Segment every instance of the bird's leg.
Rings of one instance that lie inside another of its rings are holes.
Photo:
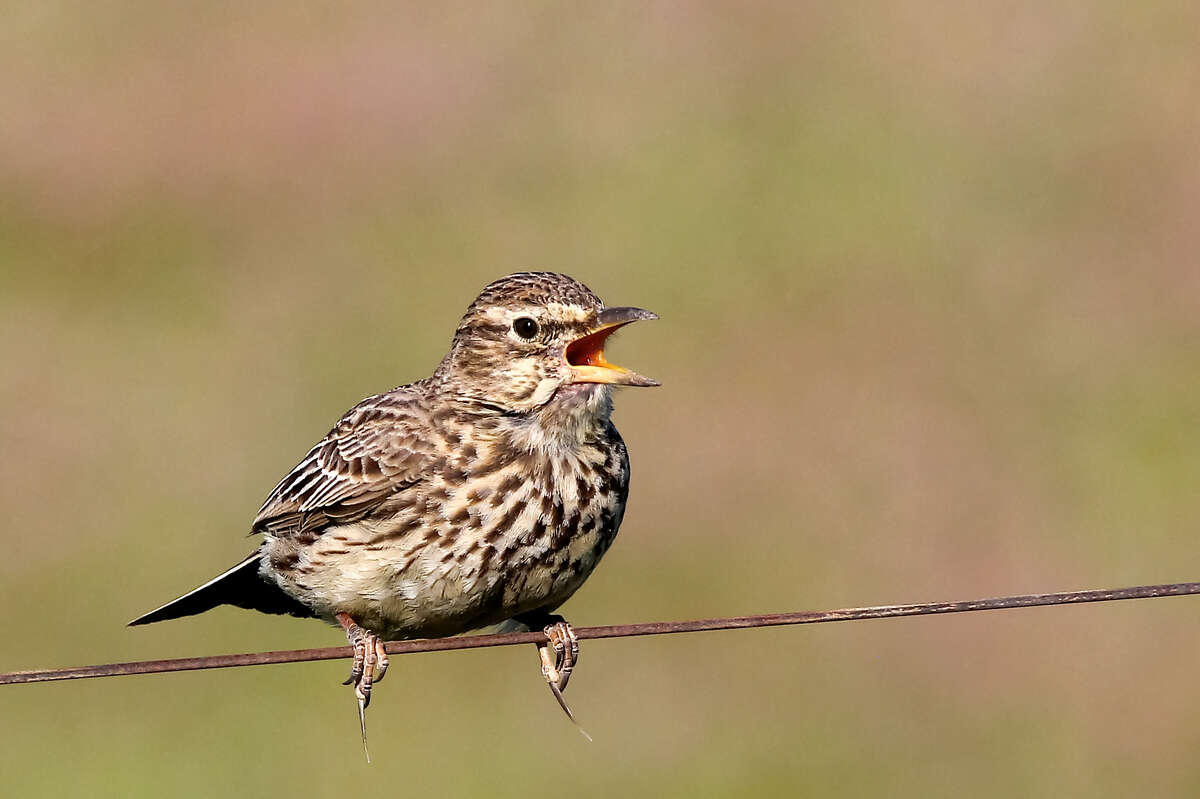
[[[360,726],[365,752],[366,750],[365,711],[370,702],[373,685],[383,679],[389,663],[382,639],[359,625],[346,613],[337,613],[335,617],[344,630],[354,653],[350,676],[343,684],[354,685],[355,693],[358,703]],[[369,763],[369,752],[367,758]]]

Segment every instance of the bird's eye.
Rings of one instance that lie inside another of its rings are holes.
[[[536,321],[528,317],[521,317],[514,320],[512,327],[519,337],[526,339],[533,339],[537,334],[539,329]]]

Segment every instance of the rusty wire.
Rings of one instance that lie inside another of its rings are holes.
[[[874,619],[1059,605],[1200,594],[1200,582],[1192,582],[1122,588],[1009,596],[965,601],[895,605],[669,622],[659,622],[574,628],[579,639],[596,639]],[[0,685],[101,677],[313,661],[351,657],[350,646],[335,647],[223,655],[105,664],[88,666],[0,673]],[[524,632],[388,642],[385,650],[390,654],[453,650],[535,643],[546,640],[542,632]]]

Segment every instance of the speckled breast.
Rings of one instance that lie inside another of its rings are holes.
[[[629,484],[629,464],[625,446],[614,426],[607,422],[595,436],[584,437],[575,447],[522,447],[505,438],[463,446],[447,457],[444,471],[394,495],[365,518],[328,529],[300,551],[289,569],[274,575],[289,591],[325,617],[344,610],[365,626],[389,637],[419,637],[452,635],[496,623],[533,610],[552,610],[568,599],[588,577],[613,540],[621,523]]]

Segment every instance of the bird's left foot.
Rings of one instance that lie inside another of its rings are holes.
[[[536,644],[541,664],[541,671],[553,695],[570,720],[578,726],[578,722],[563,695],[579,656],[579,641],[571,625],[559,615],[544,616],[537,620],[531,619],[524,620],[531,626],[536,626],[536,621],[546,622],[543,631],[547,640]]]
[[[389,663],[382,638],[360,626],[347,613],[338,613],[335,617],[346,633],[348,641],[354,652],[350,676],[343,684],[353,685],[358,702],[360,725],[364,748],[366,752],[365,711],[370,702],[373,685],[384,679]]]
[[[547,642],[538,645],[539,655],[542,662],[542,671],[555,694],[560,697],[565,690],[579,655],[579,645],[577,637],[571,625],[562,618],[544,626],[543,631],[547,638]],[[552,649],[553,659],[550,653]]]

